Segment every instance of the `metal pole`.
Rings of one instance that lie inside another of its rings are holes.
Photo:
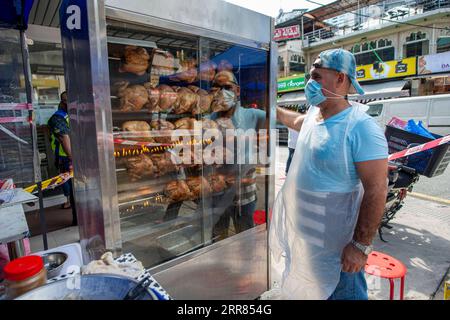
[[[38,189],[39,203],[39,212],[41,227],[42,234],[43,238],[44,250],[48,250],[47,235],[47,229],[45,217],[44,212],[43,197],[41,181],[41,177],[39,163],[37,148],[37,135],[35,126],[34,121],[33,113],[33,109],[29,110],[30,127],[32,139],[33,172],[33,182],[37,182]],[[21,46],[24,74],[24,79],[27,99],[27,103],[32,104],[32,95],[31,74],[28,51],[25,35],[23,30],[20,30],[20,36]]]
[[[28,104],[32,104],[32,93],[31,74],[28,51],[25,35],[23,29],[20,33],[20,36],[23,65],[24,79],[26,92],[27,102]],[[33,117],[34,113],[32,107],[28,112],[30,123],[30,127],[32,140],[33,166],[33,182],[40,181],[41,179],[39,164],[39,160],[37,150],[37,135]]]
[[[301,31],[302,43],[302,47],[303,49],[304,34],[304,17],[302,14],[301,19]]]
[[[37,182],[38,193],[39,201],[39,216],[41,229],[43,240],[44,250],[48,250],[47,234],[47,230],[46,219],[44,213],[43,195],[42,190],[42,184],[40,180],[39,182]]]

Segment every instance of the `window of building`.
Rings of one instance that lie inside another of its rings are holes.
[[[355,44],[352,48],[352,52],[355,53],[359,53],[361,51],[361,47],[360,44]]]
[[[292,53],[289,57],[289,69],[288,76],[292,76],[298,74],[305,73],[305,61],[304,57],[300,54],[296,53]]]
[[[382,39],[375,41],[365,42],[361,44],[356,44],[353,46],[351,51],[355,54],[356,64],[361,65],[373,64],[374,62],[379,61],[378,56],[383,61],[394,60],[395,56],[395,49],[392,45],[392,41],[387,39]]]
[[[292,54],[290,57],[290,62],[297,63],[304,63],[304,57],[298,54]]]
[[[443,52],[450,51],[450,36],[446,36],[448,37],[439,37],[437,41],[437,53],[441,53]]]
[[[377,117],[381,115],[383,108],[383,104],[372,104],[374,105],[369,105],[369,109],[365,112],[368,114],[373,117]]]
[[[379,49],[363,53],[356,55],[355,56],[357,65],[365,65],[372,64],[375,62],[379,61],[378,57],[383,61],[395,60],[395,50],[393,47],[389,47],[391,48]]]
[[[296,63],[290,62],[289,65],[289,74],[291,75],[305,73],[305,64],[300,63]]]
[[[413,33],[406,37],[406,42],[403,48],[403,57],[407,58],[408,57],[413,57],[417,56],[426,55],[429,53],[429,41],[427,37],[426,33],[423,33],[420,31]]]

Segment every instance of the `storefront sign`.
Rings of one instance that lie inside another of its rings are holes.
[[[446,72],[450,71],[450,52],[445,52],[437,54],[422,56],[419,57],[417,62],[418,74],[424,74],[437,73]]]
[[[409,76],[416,74],[416,57],[410,57],[412,58],[407,58],[397,61],[398,60],[389,61],[367,65],[357,67],[357,81],[367,81],[371,80],[384,79]]]
[[[305,75],[300,75],[302,76],[298,76],[283,78],[278,79],[278,92],[286,92],[304,89],[305,85]]]
[[[279,28],[275,29],[274,36],[274,41],[279,41],[289,39],[299,38],[301,35],[300,30],[300,26],[298,25],[293,25],[295,26],[291,26],[283,28]]]

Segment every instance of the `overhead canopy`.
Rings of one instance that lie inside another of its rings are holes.
[[[219,64],[223,60],[227,61],[236,68],[247,68],[251,66],[264,66],[267,60],[267,56],[265,52],[264,52],[249,48],[240,46],[232,46],[225,51],[210,59],[217,64]]]
[[[313,10],[309,11],[307,13],[310,18],[322,21],[341,15],[347,12],[358,10],[359,7],[363,8],[380,2],[380,0],[338,0],[322,6]]]
[[[373,84],[362,85],[363,90],[365,91],[365,95],[356,95],[358,94],[349,95],[349,100],[364,102],[369,102],[369,101],[385,99],[401,97],[405,97],[410,95],[409,90],[406,90],[405,88],[408,81],[406,80],[401,80],[397,81],[393,81],[381,83]]]
[[[412,79],[427,78],[434,78],[449,77],[450,75],[450,73],[435,73],[433,74],[427,74],[417,75],[406,78],[406,80]]]
[[[31,9],[33,5],[33,0],[1,0],[0,21],[0,27],[7,28],[13,28],[23,30],[27,29],[29,14]]]

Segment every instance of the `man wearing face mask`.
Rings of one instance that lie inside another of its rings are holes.
[[[365,105],[347,101],[347,93],[364,93],[356,79],[356,64],[353,54],[343,49],[333,49],[322,52],[314,62],[310,73],[311,77],[305,88],[305,95],[311,107],[306,115],[300,115],[278,107],[277,119],[290,128],[300,131],[295,154],[285,183],[275,202],[270,230],[270,247],[273,261],[281,267],[283,273],[281,281],[282,294],[285,298],[298,299],[316,299],[363,300],[368,299],[364,268],[368,255],[372,250],[371,244],[383,215],[387,186],[386,182],[388,149],[384,134],[372,118],[365,113]]]
[[[235,159],[238,154],[245,153],[245,164],[238,164],[233,167],[238,170],[240,181],[236,181],[236,193],[232,205],[227,208],[225,213],[219,219],[213,229],[213,237],[218,237],[219,240],[227,237],[230,223],[230,218],[233,222],[234,228],[238,233],[254,227],[253,214],[256,208],[256,193],[257,189],[256,182],[256,165],[248,163],[249,145],[247,142],[245,148],[241,150],[235,149]],[[231,119],[235,128],[246,131],[250,129],[265,129],[266,117],[266,113],[262,110],[254,108],[242,108],[240,100],[240,87],[233,73],[229,71],[222,71],[217,73],[212,83],[213,89],[220,90],[218,96],[223,98],[222,103],[224,109],[215,116]],[[238,135],[237,139],[241,138]]]

